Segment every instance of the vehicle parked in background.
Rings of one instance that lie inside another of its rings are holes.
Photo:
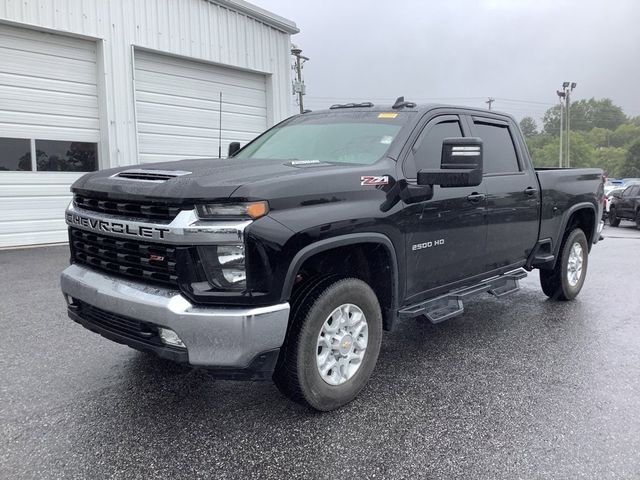
[[[534,169],[516,119],[493,111],[442,105],[418,106],[399,97],[395,104],[380,108],[370,103],[337,105],[328,110],[294,116],[268,130],[247,145],[230,144],[228,159],[197,159],[107,170],[87,174],[72,185],[74,200],[67,210],[72,264],[62,273],[62,286],[71,319],[109,339],[177,361],[208,368],[224,378],[271,378],[289,398],[319,410],[332,410],[352,400],[364,386],[376,365],[383,334],[401,320],[421,316],[436,324],[464,312],[463,301],[484,292],[500,297],[516,291],[527,270],[539,269],[542,290],[551,299],[572,300],[579,294],[586,277],[589,251],[600,240],[604,175],[601,169]]]
[[[604,204],[603,215],[603,219],[608,217],[610,208],[611,202],[615,193],[622,193],[625,189],[625,187],[616,187],[608,190],[605,188]]]
[[[622,192],[618,191],[613,192],[608,216],[610,225],[614,227],[619,226],[621,220],[625,219],[635,221],[638,228],[640,228],[640,184],[632,184],[625,188]]]

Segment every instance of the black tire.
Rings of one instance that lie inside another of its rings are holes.
[[[588,264],[588,245],[586,237],[583,231],[579,228],[575,228],[566,234],[560,249],[560,256],[557,261],[553,270],[540,270],[540,281],[543,292],[551,299],[565,301],[572,300],[578,295],[584,284],[586,276]],[[568,278],[569,264],[569,259],[572,248],[578,243],[582,250],[582,270],[576,285],[571,285]]]
[[[608,215],[609,223],[612,227],[618,227],[620,223],[620,219],[616,214],[615,208],[611,207],[610,208]]]
[[[331,411],[352,401],[366,384],[374,369],[379,354],[382,335],[382,316],[379,302],[371,287],[362,280],[351,278],[338,279],[334,277],[318,280],[312,288],[307,287],[305,294],[298,295],[292,307],[292,323],[275,370],[273,379],[280,391],[292,400],[320,411]],[[368,340],[366,349],[360,366],[350,379],[340,385],[330,385],[321,376],[316,363],[316,355],[318,351],[318,337],[326,320],[335,309],[346,303],[357,305],[365,315],[368,329]]]
[[[636,227],[638,229],[640,229],[640,211],[639,209],[636,213],[635,217]]]

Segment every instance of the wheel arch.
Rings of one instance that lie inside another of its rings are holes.
[[[588,242],[589,251],[594,243],[595,236],[597,235],[598,221],[597,217],[598,213],[594,205],[588,202],[583,202],[574,205],[565,212],[562,222],[561,227],[558,233],[554,248],[554,253],[557,260],[560,248],[562,244],[562,240],[567,230],[570,226],[575,224],[583,229]]]
[[[370,232],[372,233],[360,233],[346,234],[317,241],[302,248],[293,258],[288,268],[282,290],[282,301],[288,301],[291,297],[296,281],[296,277],[305,263],[319,254],[327,253],[345,247],[355,247],[360,245],[375,244],[383,247],[389,259],[391,273],[390,286],[390,303],[383,310],[384,328],[389,331],[393,326],[398,308],[399,296],[399,282],[398,261],[395,248],[389,237],[380,233]]]

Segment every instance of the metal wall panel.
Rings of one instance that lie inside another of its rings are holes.
[[[67,232],[63,213],[71,198],[68,186],[82,174],[75,173],[49,172],[38,173],[28,172],[1,172],[0,177],[0,248],[21,245],[62,242],[66,241]]]
[[[96,42],[0,24],[0,137],[96,142],[100,140],[97,76]],[[35,243],[64,241],[67,231],[62,212],[70,200],[69,184],[81,174],[52,172],[0,172],[0,247]]]
[[[99,118],[97,88],[96,46],[94,42],[4,25],[0,25],[0,64],[2,73],[0,77],[0,137],[32,138],[36,137],[48,139],[97,142],[99,138]]]
[[[8,73],[0,67],[0,84],[8,86],[14,75],[24,75],[20,83],[13,88],[30,88],[33,96],[27,101],[7,91],[0,93],[0,105],[7,101],[18,111],[7,115],[0,123],[6,135],[28,137],[23,125],[27,124],[33,136],[87,140],[98,136],[101,168],[139,163],[136,129],[136,93],[134,87],[134,47],[165,52],[171,54],[261,72],[266,83],[264,103],[260,98],[248,99],[229,109],[229,116],[222,120],[229,130],[227,140],[232,140],[232,131],[247,137],[233,136],[234,141],[246,139],[261,125],[256,119],[264,114],[266,127],[290,115],[290,35],[297,31],[295,24],[244,2],[230,0],[1,0],[0,5],[0,22],[8,23],[13,30],[1,39],[0,66],[13,65],[21,58],[24,70]],[[62,206],[66,201],[57,203],[54,217],[39,220],[38,231],[15,233],[6,225],[0,234],[0,246],[65,240],[61,233],[51,233],[49,220],[63,217]],[[39,184],[38,174],[0,173],[0,202],[7,198],[6,192]],[[61,69],[58,64],[33,55],[39,49],[53,49],[71,68]],[[209,128],[189,124],[175,127],[178,134],[203,135]],[[40,184],[42,196],[54,191],[56,197],[65,184],[56,181]],[[162,125],[150,125],[146,134],[152,136],[162,132]],[[22,42],[27,47],[18,55],[8,47]],[[56,91],[55,99],[34,92],[38,89]],[[97,87],[91,84],[90,69],[97,70]],[[154,103],[153,97],[141,95],[140,102]],[[30,74],[42,68],[48,72],[43,76]],[[81,47],[88,44],[94,45],[96,53]],[[44,118],[61,118],[60,122],[47,122]],[[74,110],[62,118],[61,114],[68,107]],[[185,157],[193,156],[184,144]],[[151,109],[148,115],[157,116],[159,111]],[[41,111],[34,111],[34,103],[42,106]],[[87,136],[82,138],[76,136],[82,129]],[[194,104],[184,100],[187,109]],[[142,137],[140,143],[144,144],[149,139]],[[212,154],[218,153],[216,142]],[[239,119],[250,118],[245,124]],[[51,117],[42,115],[45,109]],[[36,32],[22,26],[34,27]]]
[[[217,156],[220,133],[222,137],[222,148],[225,153],[231,141],[247,142],[266,129],[267,121],[266,80],[264,75],[145,51],[135,51],[135,90],[139,151],[139,157],[142,163],[188,158]],[[220,92],[222,92],[222,122],[220,125]]]

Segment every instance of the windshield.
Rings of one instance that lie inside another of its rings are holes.
[[[371,164],[383,157],[410,114],[409,112],[334,112],[324,114],[304,115],[298,116],[283,124],[270,130],[254,141],[237,154],[234,158],[245,159],[314,160],[339,163]]]

